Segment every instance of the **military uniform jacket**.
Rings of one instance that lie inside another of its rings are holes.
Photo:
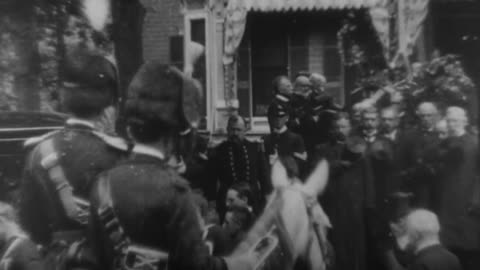
[[[163,251],[169,253],[168,264],[168,269],[189,269],[193,270],[198,269],[226,269],[226,265],[223,259],[210,256],[208,246],[202,241],[202,232],[195,207],[192,198],[190,188],[186,180],[179,176],[175,170],[168,166],[163,154],[157,150],[146,146],[136,145],[130,158],[101,175],[97,185],[102,185],[108,180],[110,188],[110,194],[115,214],[126,235],[134,243]],[[101,269],[111,269],[109,266],[113,259],[112,251],[108,236],[103,235],[96,209],[100,206],[102,198],[106,197],[97,186],[93,190],[91,198],[92,208],[92,226],[94,235],[101,234],[96,239],[97,252],[100,256],[103,264]]]
[[[218,190],[216,193],[217,206],[221,215],[224,213],[226,194],[228,190],[234,183],[243,181],[248,183],[251,187],[253,198],[252,206],[254,210],[258,210],[264,202],[264,198],[271,190],[270,184],[265,174],[265,161],[261,146],[259,143],[252,142],[245,140],[238,144],[227,140],[219,145],[215,150],[213,156],[210,160],[210,168],[215,172],[214,179],[218,184]]]
[[[50,242],[53,232],[78,230],[85,227],[76,220],[72,220],[67,214],[59,197],[59,191],[67,187],[71,187],[75,196],[81,199],[87,199],[92,185],[98,174],[110,168],[125,154],[126,144],[118,144],[116,139],[95,131],[92,123],[80,120],[69,119],[63,129],[53,133],[26,142],[27,147],[33,148],[28,155],[21,190],[20,214],[22,226],[28,231],[34,241],[46,244]],[[51,177],[49,169],[57,167],[62,169],[64,177],[67,181],[58,186]],[[121,146],[116,148],[115,144]]]

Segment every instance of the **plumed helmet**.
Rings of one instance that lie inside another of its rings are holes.
[[[151,61],[142,65],[132,80],[128,89],[128,96],[126,102],[126,114],[127,122],[132,123],[146,123],[157,124],[174,131],[181,132],[192,127],[197,127],[199,120],[199,110],[201,99],[201,87],[199,82],[187,76],[175,67],[156,61]]]
[[[107,107],[113,104],[117,97],[117,73],[115,65],[105,57],[93,51],[83,47],[78,47],[67,51],[65,58],[62,64],[62,75],[64,83],[63,107],[75,115],[82,117],[86,117],[95,116],[99,114]]]

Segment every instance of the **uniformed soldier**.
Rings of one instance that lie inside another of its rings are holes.
[[[245,137],[246,128],[244,118],[234,115],[229,118],[227,127],[228,139],[216,147],[214,155],[211,160],[211,167],[216,169],[214,175],[215,186],[220,187],[216,193],[216,201],[220,216],[223,218],[225,211],[225,202],[227,191],[234,183],[245,182],[251,187],[253,197],[251,203],[256,214],[258,214],[258,210],[262,209],[266,196],[271,190],[270,184],[265,173],[265,158],[259,143],[249,141]]]
[[[179,134],[193,127],[198,120],[198,113],[193,112],[200,97],[196,94],[201,90],[197,82],[187,77],[174,67],[154,61],[144,64],[133,78],[128,90],[129,96],[126,102],[126,118],[129,131],[135,142],[130,159],[107,171],[101,175],[92,194],[92,234],[97,235],[96,250],[103,269],[183,269],[254,269],[248,257],[232,257],[222,258],[209,255],[209,250],[202,238],[202,229],[189,185],[169,164],[169,160],[177,153]]]
[[[23,180],[20,190],[21,194],[20,213],[22,225],[36,242],[40,243],[46,251],[50,269],[68,269],[75,266],[82,250],[79,244],[85,236],[85,228],[88,221],[89,193],[97,175],[101,172],[113,166],[127,151],[127,144],[121,139],[107,136],[95,129],[95,121],[101,117],[105,108],[113,104],[117,88],[116,71],[114,65],[102,56],[81,48],[68,52],[63,68],[65,82],[61,92],[62,105],[71,115],[63,129],[40,137],[27,140],[25,144],[31,150],[27,157]]]
[[[303,140],[301,136],[290,131],[287,126],[287,122],[289,121],[289,116],[285,108],[280,105],[277,105],[270,110],[269,120],[271,124],[272,133],[264,137],[264,148],[267,162],[271,165],[275,162],[279,155],[284,156],[292,156],[297,162],[298,167],[300,170],[300,175],[305,167],[307,158],[307,154]]]

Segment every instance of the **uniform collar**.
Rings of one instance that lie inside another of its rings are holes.
[[[95,125],[94,122],[87,120],[76,118],[70,118],[66,121],[66,125],[71,126],[77,126],[86,127],[91,129],[95,129]]]
[[[133,147],[132,151],[133,153],[138,154],[144,155],[157,158],[158,159],[163,160],[166,158],[165,157],[164,153],[152,147],[142,144],[137,144]]]

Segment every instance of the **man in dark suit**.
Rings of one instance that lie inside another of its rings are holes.
[[[279,156],[291,156],[296,162],[301,174],[306,165],[307,158],[307,154],[303,140],[301,136],[290,131],[287,126],[287,122],[290,120],[286,110],[282,106],[278,105],[271,110],[269,117],[272,131],[272,133],[264,137],[264,147],[266,159],[269,165],[272,165]]]
[[[374,204],[371,212],[367,214],[367,221],[368,241],[369,245],[367,253],[368,257],[368,264],[370,268],[381,269],[385,269],[390,262],[393,255],[392,250],[393,246],[390,238],[388,224],[391,219],[392,212],[391,207],[390,196],[395,189],[391,178],[391,174],[393,166],[393,151],[392,144],[380,134],[379,126],[380,122],[378,110],[373,106],[362,111],[361,118],[361,126],[357,134],[352,137],[351,141],[355,143],[357,148],[363,148],[363,153],[369,168],[373,183]]]
[[[414,129],[408,132],[405,136],[405,143],[401,167],[401,176],[403,180],[402,185],[406,191],[413,193],[413,206],[422,208],[433,209],[434,205],[432,194],[437,174],[436,169],[438,158],[438,146],[440,142],[439,136],[435,128],[439,118],[439,113],[435,104],[430,102],[422,102],[417,109],[417,115],[420,120],[419,125]]]
[[[390,143],[393,152],[392,153],[393,155],[391,177],[391,192],[398,191],[401,186],[401,178],[400,174],[405,162],[406,156],[406,152],[408,131],[399,128],[401,117],[398,108],[394,107],[387,107],[382,109],[380,114],[382,130],[381,135],[384,139]]]
[[[403,218],[401,223],[392,225],[392,229],[395,235],[397,243],[400,249],[413,255],[413,260],[409,265],[408,270],[462,270],[459,260],[455,255],[442,246],[439,238],[440,226],[437,216],[433,212],[422,209],[418,209],[412,211]]]
[[[275,107],[279,105],[286,109],[286,110],[289,115],[293,114],[291,101],[293,90],[293,86],[291,80],[286,76],[282,75],[275,77],[272,83],[273,89],[273,98],[269,106],[268,110],[267,115],[270,115]],[[270,124],[271,127],[271,123]]]
[[[215,148],[213,156],[210,160],[210,168],[214,168],[213,180],[218,188],[216,196],[217,207],[222,220],[225,213],[225,200],[228,189],[234,184],[240,182],[245,182],[249,184],[252,191],[252,205],[253,209],[257,210],[261,208],[265,202],[265,197],[271,190],[270,185],[265,173],[265,160],[261,145],[258,143],[249,141],[245,137],[246,130],[245,121],[241,116],[234,115],[229,118],[227,126],[228,139]]]
[[[447,125],[449,137],[440,145],[442,152],[440,156],[441,161],[436,186],[438,202],[438,213],[442,227],[441,236],[442,243],[454,253],[458,256],[463,265],[466,270],[480,269],[480,222],[477,215],[473,210],[478,207],[479,198],[478,159],[478,141],[477,136],[467,132],[468,119],[466,111],[459,107],[448,107],[446,115]]]

